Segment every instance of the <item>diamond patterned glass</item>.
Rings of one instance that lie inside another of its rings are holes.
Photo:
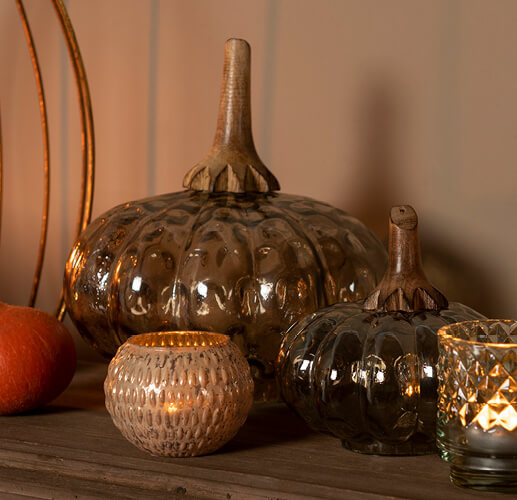
[[[443,459],[451,463],[451,478],[456,484],[481,489],[513,490],[517,488],[517,320],[488,320],[464,322],[443,327],[439,332],[439,381],[437,443]]]

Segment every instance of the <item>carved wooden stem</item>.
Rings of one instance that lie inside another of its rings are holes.
[[[231,39],[226,42],[222,85],[216,134],[211,149],[204,159],[185,175],[183,185],[187,188],[201,191],[246,192],[267,192],[279,189],[278,181],[262,162],[256,152],[252,136],[250,94],[250,46],[245,40]]]
[[[393,207],[390,214],[389,233],[388,265],[386,272],[378,286],[365,301],[363,306],[364,310],[381,311],[393,311],[415,312],[425,310],[440,310],[448,307],[448,302],[441,292],[432,286],[426,277],[422,267],[417,227],[418,223],[417,214],[410,205]]]
[[[251,52],[248,43],[243,40],[230,39],[226,42],[223,71],[223,79],[220,98],[217,126],[214,144],[216,148],[224,146],[249,152],[253,155],[257,155],[252,137],[250,91]]]

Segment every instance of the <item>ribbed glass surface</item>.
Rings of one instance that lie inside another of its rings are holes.
[[[373,234],[358,220],[327,204],[302,197],[276,193],[260,194],[209,193],[184,191],[128,203],[114,208],[97,219],[87,228],[73,248],[66,269],[65,294],[68,311],[83,337],[102,353],[111,357],[120,345],[132,334],[164,330],[204,330],[229,334],[248,359],[255,379],[258,399],[267,399],[274,391],[274,362],[285,330],[303,315],[338,301],[349,301],[364,298],[381,276],[386,262],[385,249]]]
[[[356,451],[383,454],[414,454],[430,452],[435,449],[438,344],[437,331],[442,326],[459,321],[483,318],[480,314],[458,303],[450,303],[449,309],[438,312],[374,314],[362,311],[359,305],[338,304],[311,315],[289,330],[281,347],[279,362],[279,371],[282,394],[287,403],[315,430],[331,433],[340,438],[345,446]]]

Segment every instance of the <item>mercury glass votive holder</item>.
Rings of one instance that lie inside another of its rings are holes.
[[[517,320],[481,320],[452,324],[439,329],[439,375],[437,433],[437,444],[442,458],[450,464],[450,478],[454,484],[475,489],[495,491],[517,491]]]
[[[244,423],[253,401],[253,382],[248,364],[238,348],[225,334],[191,331],[183,332],[182,331],[150,333],[133,336],[120,347],[110,364],[104,386],[106,407],[115,425],[128,440],[137,447],[154,455],[177,457],[195,456],[214,452],[232,438]]]

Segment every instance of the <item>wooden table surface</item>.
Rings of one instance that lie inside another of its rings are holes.
[[[374,499],[382,498],[457,499],[472,497],[494,498],[494,494],[479,493],[455,487],[448,481],[448,466],[436,456],[410,457],[381,457],[356,454],[343,449],[337,439],[312,432],[281,403],[255,405],[246,423],[237,436],[217,453],[209,456],[178,459],[156,458],[139,450],[125,440],[113,424],[105,408],[102,386],[107,364],[81,364],[71,386],[48,408],[18,416],[0,417],[0,498],[191,498],[240,499],[345,498]]]

